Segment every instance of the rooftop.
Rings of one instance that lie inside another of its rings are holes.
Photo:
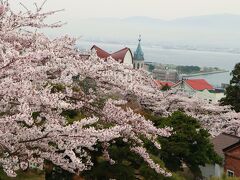
[[[109,57],[111,57],[117,61],[118,61],[122,63],[123,63],[125,57],[127,52],[130,51],[131,53],[131,50],[130,49],[126,47],[118,51],[111,54],[102,49],[95,45],[91,48],[91,50],[95,49],[98,57],[102,59],[106,59],[105,60]]]
[[[240,137],[224,133],[221,134],[212,139],[211,142],[212,142],[214,146],[214,150],[215,150],[217,154],[223,158],[224,158],[224,154],[223,149],[224,149],[234,144],[235,144],[240,141]]]
[[[214,88],[213,86],[208,83],[205,79],[193,79],[189,80],[185,80],[185,82],[195,90],[201,91],[206,89],[207,90],[213,90]]]
[[[144,60],[144,55],[141,45],[141,36],[140,34],[138,41],[139,41],[136,51],[134,53],[134,60],[139,60],[140,61]]]

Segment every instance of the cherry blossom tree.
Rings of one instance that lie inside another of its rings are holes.
[[[240,136],[240,113],[236,113],[235,111],[231,110],[231,106],[221,106],[217,103],[210,103],[209,101],[203,100],[195,96],[190,96],[181,92],[177,92],[172,91],[164,93],[164,98],[160,101],[155,101],[151,103],[152,108],[155,112],[164,116],[167,116],[172,113],[179,110],[184,112],[189,115],[197,119],[205,129],[207,129],[212,136],[216,136],[223,132]]]
[[[125,102],[119,98],[114,100],[110,98],[106,99],[102,108],[95,105],[99,98],[112,92],[124,95],[127,91],[140,92],[143,87],[137,82],[141,80],[146,84],[150,81],[147,77],[110,59],[107,63],[92,54],[86,61],[75,47],[75,39],[65,36],[52,40],[40,33],[35,29],[60,27],[62,23],[44,24],[44,19],[58,11],[44,13],[41,6],[36,6],[36,11],[30,11],[23,5],[27,12],[16,13],[12,11],[8,2],[4,0],[0,6],[0,107],[0,163],[5,172],[10,176],[16,176],[16,171],[30,167],[42,168],[45,159],[67,171],[78,174],[93,167],[89,151],[96,151],[96,144],[102,144],[104,157],[112,163],[115,163],[108,154],[107,149],[109,143],[114,143],[115,139],[122,138],[126,143],[130,144],[131,150],[144,159],[152,168],[166,176],[172,175],[162,168],[151,159],[143,145],[142,136],[153,142],[157,148],[161,148],[156,140],[158,136],[170,136],[171,128],[157,129],[152,122],[135,113],[129,108],[123,108]],[[84,111],[86,116],[69,124],[63,113],[67,110]],[[78,85],[89,77],[94,81],[94,87],[85,90]],[[141,92],[146,95],[147,90]]]
[[[24,6],[27,12],[12,12],[8,1],[2,1],[0,8],[0,112],[0,163],[6,173],[10,176],[16,176],[16,170],[31,167],[43,168],[44,160],[48,160],[67,171],[78,174],[93,167],[89,151],[97,151],[96,145],[101,144],[103,148],[103,155],[111,164],[115,161],[109,156],[107,148],[116,139],[121,138],[130,145],[132,151],[142,158],[157,172],[167,176],[172,175],[154,162],[144,147],[143,138],[149,139],[157,148],[161,148],[157,141],[158,136],[167,137],[171,135],[171,128],[159,129],[154,126],[152,122],[146,119],[126,105],[125,97],[130,94],[135,95],[142,107],[150,110],[159,115],[166,116],[177,110],[181,110],[198,119],[205,128],[215,136],[223,131],[240,134],[239,122],[240,115],[231,110],[227,107],[223,107],[200,100],[194,97],[190,98],[183,94],[176,94],[169,92],[160,92],[147,72],[133,69],[129,66],[121,64],[110,58],[106,61],[99,59],[94,51],[87,59],[75,48],[76,39],[66,36],[54,39],[50,39],[35,29],[61,27],[62,23],[45,24],[44,19],[58,11],[46,12],[41,11],[43,6],[36,6],[36,11],[30,11]],[[69,124],[64,114],[65,110],[83,111],[85,116]],[[88,80],[89,87],[84,88],[80,85]],[[100,106],[99,101],[105,99]]]

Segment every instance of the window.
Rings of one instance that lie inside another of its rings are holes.
[[[234,177],[234,171],[228,170],[227,171],[227,176],[230,177]]]
[[[137,67],[137,69],[140,69],[140,64],[138,62]]]

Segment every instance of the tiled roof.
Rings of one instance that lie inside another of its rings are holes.
[[[213,142],[214,148],[214,149],[218,155],[219,155],[223,158],[224,158],[224,154],[223,149],[224,149],[240,141],[240,137],[232,135],[226,134],[227,133],[223,133],[219,135],[211,140],[212,144]]]
[[[91,48],[91,50],[95,49],[98,57],[104,59],[108,59],[106,58],[111,57],[117,61],[121,62],[122,64],[123,62],[127,52],[130,51],[131,53],[131,50],[130,49],[126,47],[118,51],[111,54],[107,52],[95,45]]]
[[[114,59],[121,62],[122,64],[124,60],[124,59],[126,55],[126,54],[130,49],[125,47],[125,48],[122,49],[116,52],[111,54],[110,56]]]
[[[104,59],[105,59],[110,56],[110,54],[102,49],[95,45],[91,48],[91,50],[95,49],[98,57]]]
[[[190,80],[185,80],[185,82],[195,90],[199,90],[199,91],[207,89],[205,90],[213,90],[214,88],[213,86],[209,84],[206,80],[202,79],[192,79]]]

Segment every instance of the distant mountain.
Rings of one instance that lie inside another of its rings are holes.
[[[165,23],[166,21],[160,19],[147,17],[141,16],[133,16],[135,17],[130,17],[122,19],[121,20],[126,22],[137,23],[149,23],[147,24],[152,23]]]
[[[70,20],[70,21],[63,31],[66,32],[72,32],[72,35],[81,36],[86,40],[123,42],[132,43],[136,43],[139,34],[142,35],[144,43],[148,44],[170,46],[179,45],[184,46],[203,47],[236,48],[240,47],[240,15],[224,14],[219,14],[215,15],[209,15],[183,18],[166,21],[164,20],[146,17],[130,17],[121,19],[119,18],[96,18],[86,19]]]
[[[225,29],[227,28],[240,27],[240,15],[226,14],[219,14],[215,15],[210,15],[200,16],[188,17],[174,20],[170,21],[171,24],[175,24],[185,26],[196,26],[201,27],[205,26],[206,27],[210,27],[214,28],[217,27],[221,27]]]

